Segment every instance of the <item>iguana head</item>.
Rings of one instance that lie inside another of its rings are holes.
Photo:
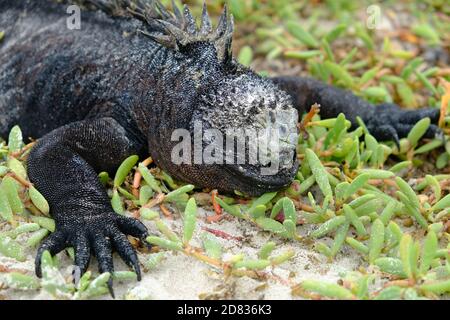
[[[197,109],[193,113],[191,130],[195,130],[195,123],[201,123],[205,134],[203,139],[204,153],[204,158],[209,156],[208,146],[215,146],[215,131],[219,136],[218,144],[223,150],[223,164],[220,168],[236,180],[234,189],[248,193],[260,193],[278,189],[290,183],[297,170],[298,164],[296,160],[296,148],[298,137],[297,128],[298,114],[296,109],[292,107],[291,99],[285,92],[281,90],[269,79],[261,77],[249,69],[242,66],[233,61],[234,67],[222,74],[221,78],[209,83],[202,91]],[[212,153],[211,159],[220,162],[222,155],[218,156]]]
[[[178,67],[171,81],[164,84],[183,91],[170,97],[161,97],[168,109],[178,107],[177,111],[169,112],[172,116],[171,124],[177,123],[179,127],[171,126],[170,142],[167,132],[159,141],[165,145],[164,155],[154,150],[152,154],[157,162],[172,175],[181,180],[190,182],[200,187],[214,188],[227,192],[239,191],[247,194],[254,195],[279,189],[289,184],[297,172],[296,148],[298,137],[297,130],[298,112],[292,105],[290,97],[269,79],[260,76],[251,70],[239,64],[232,58],[231,41],[233,30],[233,19],[227,15],[226,8],[219,21],[217,29],[213,32],[205,7],[199,29],[186,6],[183,14],[177,13],[173,16],[164,10],[163,16],[172,17],[157,21],[159,25],[158,33],[150,35],[153,39],[173,48],[177,53],[183,67]],[[168,124],[158,132],[168,129]]]

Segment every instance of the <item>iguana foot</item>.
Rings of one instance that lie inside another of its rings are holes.
[[[370,133],[377,139],[381,141],[392,140],[399,146],[399,139],[407,136],[410,131],[418,121],[424,118],[429,117],[432,123],[424,136],[426,138],[433,138],[439,135],[442,132],[436,124],[439,118],[440,110],[435,108],[428,108],[413,110],[407,110],[399,108],[396,104],[382,104],[375,107],[375,112],[372,113],[371,116],[365,119],[366,126]]]
[[[112,274],[114,270],[112,254],[113,249],[118,253],[128,266],[134,269],[137,275],[137,279],[141,281],[141,273],[138,258],[136,252],[127,239],[126,234],[144,240],[148,235],[146,227],[139,221],[133,218],[125,217],[113,212],[108,212],[96,215],[86,216],[77,216],[75,220],[71,219],[64,219],[57,224],[56,231],[44,240],[39,249],[35,260],[36,274],[38,277],[42,277],[41,262],[41,258],[44,251],[48,250],[52,256],[66,248],[72,246],[75,251],[75,266],[79,268],[82,275],[87,270],[92,251],[97,258],[100,272],[109,272]],[[114,297],[112,276],[108,283],[108,287],[111,294]]]

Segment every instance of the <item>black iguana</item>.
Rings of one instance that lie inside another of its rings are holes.
[[[67,29],[67,5],[47,0],[0,0],[0,30],[6,31],[0,47],[0,135],[4,137],[14,124],[19,124],[27,137],[40,138],[28,157],[28,177],[48,200],[57,230],[44,240],[37,253],[36,272],[40,275],[40,257],[45,249],[53,255],[71,245],[75,250],[75,264],[85,273],[92,252],[97,256],[100,272],[113,271],[112,249],[116,250],[127,264],[132,267],[140,279],[140,269],[137,256],[125,235],[146,239],[147,228],[138,220],[118,215],[112,209],[109,198],[96,173],[103,171],[114,172],[124,159],[133,154],[144,155],[150,153],[157,164],[175,178],[203,187],[214,188],[224,192],[236,190],[252,195],[282,188],[291,182],[299,165],[289,151],[295,150],[295,145],[285,145],[279,154],[292,165],[283,167],[274,175],[260,175],[259,164],[176,164],[170,159],[171,151],[177,142],[171,141],[171,133],[179,127],[190,131],[196,119],[206,126],[220,129],[229,124],[235,127],[261,125],[259,115],[271,110],[287,112],[286,124],[288,130],[296,130],[298,115],[304,113],[314,103],[320,104],[322,118],[336,117],[341,112],[355,125],[357,115],[363,119],[371,133],[380,140],[397,140],[407,134],[416,121],[426,116],[437,122],[440,110],[428,109],[405,111],[392,104],[374,106],[350,93],[309,78],[291,77],[264,78],[236,62],[232,56],[233,19],[225,10],[217,27],[213,28],[205,8],[198,28],[189,10],[169,12],[157,1],[131,0],[98,0],[80,1],[92,10],[82,11],[80,31]],[[432,136],[439,130],[433,124],[426,135]]]

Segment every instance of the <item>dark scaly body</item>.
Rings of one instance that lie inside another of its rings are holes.
[[[142,21],[128,18],[112,18],[101,12],[82,12],[83,27],[80,31],[67,29],[65,7],[45,0],[45,5],[35,1],[0,1],[1,12],[0,29],[5,30],[5,38],[0,47],[0,93],[4,98],[0,105],[0,112],[7,115],[0,127],[0,134],[4,137],[15,122],[22,127],[26,137],[41,137],[52,130],[76,121],[109,116],[132,132],[147,147],[147,134],[151,114],[157,118],[164,111],[155,101],[156,83],[162,81],[163,75],[168,75],[163,69],[172,70],[176,67],[182,69],[189,63],[178,54],[141,35],[137,30],[144,29]],[[169,83],[173,79],[166,79]]]
[[[54,254],[70,244],[75,247],[77,264],[84,273],[88,265],[91,250],[98,256],[100,271],[113,271],[111,249],[115,248],[126,262],[139,273],[137,257],[123,234],[146,238],[146,228],[136,220],[120,217],[113,213],[106,193],[96,177],[96,171],[114,171],[128,155],[150,153],[157,163],[177,179],[227,192],[238,190],[251,194],[280,189],[291,181],[296,171],[296,163],[273,176],[260,176],[254,166],[198,165],[175,165],[170,158],[170,152],[175,144],[170,138],[174,129],[183,128],[192,131],[193,119],[201,120],[208,126],[221,125],[217,119],[228,119],[232,125],[252,124],[255,114],[268,110],[285,110],[294,116],[292,105],[302,114],[313,103],[321,103],[323,117],[336,117],[341,111],[353,122],[360,115],[376,138],[398,140],[398,136],[404,136],[418,119],[429,115],[435,121],[438,116],[436,110],[405,112],[393,105],[379,106],[377,115],[374,107],[349,92],[334,88],[312,79],[292,77],[264,79],[232,60],[230,50],[232,30],[229,21],[219,39],[195,41],[169,28],[171,45],[163,45],[138,31],[153,32],[162,26],[143,22],[127,14],[111,15],[111,8],[103,12],[82,12],[82,30],[66,29],[66,6],[47,1],[16,1],[0,0],[0,30],[5,30],[5,39],[0,44],[0,132],[3,137],[13,125],[19,124],[27,137],[42,138],[32,151],[28,164],[29,177],[49,201],[58,229],[42,244],[37,257],[37,270],[39,275],[40,256],[45,249]],[[429,135],[437,130],[433,127]]]

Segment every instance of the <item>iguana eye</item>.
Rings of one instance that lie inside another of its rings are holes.
[[[228,67],[228,69],[229,67],[228,72],[232,74],[236,74],[238,70],[238,66],[234,64],[232,64]]]
[[[237,76],[244,73],[245,72],[249,69],[239,63],[235,60],[233,59],[231,62],[226,65],[226,70],[228,74],[232,75]]]

